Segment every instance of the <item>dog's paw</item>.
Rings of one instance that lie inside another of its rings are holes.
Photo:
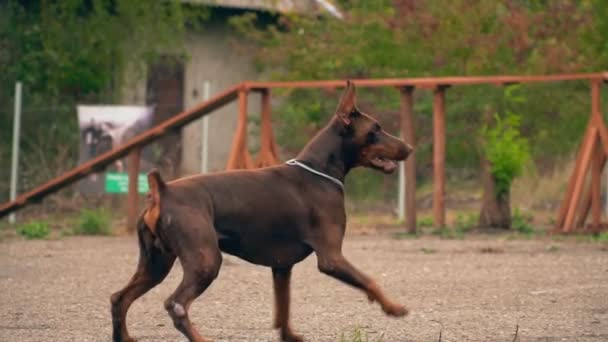
[[[293,334],[294,335],[287,336],[282,338],[282,342],[304,342],[304,340],[302,336]]]
[[[291,330],[287,331],[281,332],[281,341],[284,342],[304,342],[304,340],[302,336],[294,333]]]
[[[383,305],[383,310],[387,315],[395,317],[401,317],[406,316],[409,312],[405,306],[391,303],[391,304],[384,306]]]

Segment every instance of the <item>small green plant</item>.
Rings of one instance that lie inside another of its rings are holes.
[[[86,210],[86,209],[81,212],[77,224],[74,229],[73,233],[79,235],[108,235],[111,233],[109,216],[105,210]]]
[[[594,236],[594,240],[596,241],[605,243],[608,242],[608,231],[605,231],[598,234],[599,235]]]
[[[420,227],[429,227],[433,226],[433,218],[430,216],[422,216],[417,219],[417,226]]]
[[[50,231],[48,223],[41,221],[32,221],[17,228],[17,233],[22,236],[29,240],[30,239],[44,239],[49,235]]]
[[[432,248],[428,248],[424,247],[420,249],[421,252],[425,254],[433,254],[437,252],[438,251]]]
[[[432,232],[434,235],[438,235],[440,238],[445,239],[463,239],[464,237],[464,231],[457,229],[449,227],[442,227],[437,229]]]
[[[547,251],[550,252],[556,252],[560,250],[560,247],[556,245],[549,245],[551,246],[547,247]]]
[[[512,226],[513,230],[526,235],[531,235],[535,233],[534,227],[528,223],[533,219],[529,216],[526,216],[520,212],[518,208],[515,208],[512,217]]]
[[[351,336],[347,337],[343,332],[341,335],[340,342],[371,342],[367,333],[363,329],[359,328],[355,328],[353,332],[349,334]],[[377,342],[382,342],[383,340],[383,334],[382,334],[374,341]]]
[[[462,232],[467,232],[474,228],[478,225],[479,215],[475,213],[462,214],[458,213],[453,228]]]

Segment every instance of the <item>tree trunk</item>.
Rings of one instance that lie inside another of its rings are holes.
[[[483,192],[482,205],[479,217],[479,226],[482,228],[491,228],[511,229],[510,189],[507,193],[498,196],[496,193],[496,185],[495,180],[491,172],[491,163],[484,158],[482,158],[482,170]]]

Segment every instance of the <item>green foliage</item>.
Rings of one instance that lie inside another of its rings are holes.
[[[80,215],[77,224],[74,229],[73,233],[79,235],[110,235],[111,233],[110,218],[108,213],[104,210],[83,210]]]
[[[514,74],[540,74],[602,70],[608,63],[608,45],[605,38],[608,33],[608,8],[602,0],[578,1],[508,1],[428,0],[410,6],[401,1],[381,0],[375,1],[356,0],[337,2],[345,15],[344,21],[328,17],[284,15],[277,23],[264,23],[262,17],[252,13],[232,19],[231,23],[251,41],[252,52],[257,58],[258,66],[276,79],[296,80],[314,79],[374,78]],[[528,95],[526,103],[509,106],[512,113],[527,113],[520,123],[521,133],[529,137],[535,162],[554,163],[553,158],[572,151],[577,145],[584,128],[588,112],[588,88],[575,82],[551,85],[522,85],[520,91]],[[454,169],[478,169],[479,163],[475,139],[469,139],[478,131],[480,119],[487,107],[500,109],[502,98],[500,88],[488,86],[450,87],[446,101],[447,134],[446,159],[447,167]],[[306,139],[298,135],[324,123],[335,107],[337,94],[307,90],[286,93],[285,107],[277,110],[286,127],[283,136],[278,138],[281,145],[297,150]],[[366,89],[358,94],[369,98],[359,103],[369,113],[388,112],[386,121],[393,121],[399,107],[399,97],[385,95],[393,89],[379,92]],[[415,118],[418,138],[432,136],[432,95],[417,89],[416,94]],[[432,165],[430,139],[422,138],[417,141],[416,151],[419,168],[424,170]]]
[[[185,20],[181,5],[177,1],[147,2],[120,0],[91,0],[38,1],[26,2],[10,0],[1,7],[3,13],[0,30],[4,37],[1,44],[11,49],[11,53],[3,56],[3,81],[21,80],[28,86],[28,92],[59,93],[63,91],[75,91],[81,94],[96,93],[112,85],[114,78],[122,81],[121,74],[130,62],[137,68],[144,67],[146,62],[152,62],[161,54],[163,49],[176,49],[182,52],[181,41]]]
[[[43,221],[33,221],[20,226],[16,229],[17,233],[22,236],[29,240],[30,239],[44,239],[49,235],[50,231],[48,223]]]
[[[600,242],[604,243],[608,243],[608,234],[607,230],[596,235],[594,235],[594,240]]]
[[[530,159],[530,151],[528,140],[522,136],[520,131],[521,121],[521,116],[507,109],[502,117],[498,114],[494,114],[494,122],[492,126],[484,125],[480,131],[483,148],[484,157],[490,162],[491,172],[496,184],[496,196],[499,197],[508,194],[513,180],[522,173],[525,165]],[[516,103],[520,103],[524,101],[520,95],[515,95],[514,89],[518,86],[506,88],[505,95],[509,102]]]
[[[520,212],[518,208],[515,208],[512,217],[512,229],[520,233],[527,235],[531,235],[535,233],[535,229],[530,223],[533,217],[527,216]]]

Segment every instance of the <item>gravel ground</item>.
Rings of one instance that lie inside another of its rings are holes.
[[[316,259],[313,255],[294,269],[292,295],[293,326],[310,341],[339,341],[342,334],[350,336],[357,327],[369,335],[369,342],[381,341],[438,341],[441,331],[443,341],[512,341],[518,326],[518,341],[608,341],[608,252],[604,244],[546,241],[509,241],[499,238],[478,236],[459,241],[424,238],[413,240],[396,240],[387,234],[369,236],[348,235],[344,248],[346,256],[358,267],[376,278],[390,296],[408,305],[411,315],[401,319],[386,318],[377,305],[370,305],[362,294],[319,273],[316,268]],[[110,341],[109,295],[126,283],[134,270],[138,253],[134,237],[70,237],[51,241],[31,241],[13,240],[0,242],[0,341]],[[216,341],[277,341],[277,334],[272,329],[272,288],[270,270],[227,256],[218,279],[192,306],[191,317],[203,335]],[[176,266],[166,281],[136,302],[129,313],[130,334],[142,341],[185,341],[176,330],[162,306],[163,301],[173,291],[181,277],[181,268]]]

